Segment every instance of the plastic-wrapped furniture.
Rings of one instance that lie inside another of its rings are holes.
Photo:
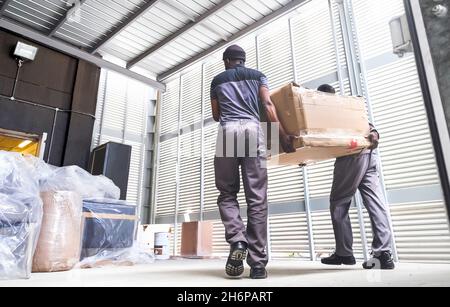
[[[119,199],[120,195],[120,189],[108,178],[102,175],[94,176],[77,166],[66,166],[68,167],[55,168],[51,168],[44,171],[45,175],[40,180],[40,188],[42,192],[51,191],[71,191],[79,193],[83,199],[92,198],[98,198]],[[47,165],[41,165],[38,169],[45,169]]]
[[[106,199],[98,200],[83,200],[83,215],[84,219],[82,251],[81,260],[77,267],[84,268],[100,267],[107,265],[113,265],[126,266],[138,264],[146,264],[154,262],[154,254],[142,249],[135,240],[135,235],[137,231],[138,217],[136,211],[137,207],[124,201]]]
[[[124,201],[106,199],[101,200],[83,200],[83,206],[84,226],[81,258],[83,258],[119,251],[133,246],[137,223],[137,217],[136,206],[130,205]]]

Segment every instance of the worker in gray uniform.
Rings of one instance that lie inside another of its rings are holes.
[[[364,269],[372,269],[376,268],[386,270],[395,268],[391,252],[392,236],[389,219],[389,214],[384,199],[380,185],[376,154],[374,150],[378,148],[379,134],[372,124],[368,139],[372,144],[370,148],[362,152],[361,154],[338,158],[335,163],[334,176],[330,199],[330,208],[333,225],[336,244],[336,249],[334,254],[327,258],[321,260],[322,263],[328,265],[355,265],[356,263],[352,248],[353,242],[351,223],[349,216],[349,211],[352,200],[357,190],[360,191],[364,204],[369,214],[372,228],[373,236],[372,248],[373,258],[363,263]],[[335,94],[336,92],[332,86],[325,84],[318,88],[319,91]]]
[[[244,271],[243,261],[246,257],[248,252],[247,262],[251,268],[250,275],[251,279],[262,279],[267,278],[267,272],[265,268],[268,262],[267,252],[266,254],[268,209],[267,196],[268,178],[265,164],[266,152],[263,130],[260,123],[260,105],[263,106],[269,122],[279,123],[275,108],[271,100],[267,78],[261,72],[245,67],[246,53],[241,47],[234,45],[227,48],[224,53],[223,58],[226,70],[214,78],[211,85],[211,103],[214,120],[220,123],[217,141],[216,156],[214,161],[216,186],[220,193],[218,200],[218,205],[222,221],[225,227],[225,237],[231,247],[226,267],[227,276],[238,277],[242,275]],[[241,218],[237,195],[240,189],[240,168],[248,207],[247,212],[248,220],[246,228]],[[295,152],[292,143],[293,138],[288,136],[280,124],[280,143],[285,152]]]

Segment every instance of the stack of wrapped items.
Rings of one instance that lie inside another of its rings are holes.
[[[36,246],[42,219],[42,203],[39,193],[39,186],[36,172],[32,165],[28,163],[24,157],[17,153],[12,153],[0,151],[0,260],[0,279],[22,279],[29,278],[31,273],[33,256]]]
[[[50,166],[39,159],[10,152],[0,151],[0,279],[30,278],[32,272],[52,272],[69,270],[77,266],[94,266],[98,263],[108,263],[116,261],[132,264],[139,263],[149,263],[153,261],[153,255],[143,254],[135,247],[134,240],[137,224],[136,207],[119,200],[120,190],[111,180],[103,176],[93,176],[77,166],[61,167]]]

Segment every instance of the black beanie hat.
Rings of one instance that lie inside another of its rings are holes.
[[[241,60],[246,61],[246,53],[240,46],[236,45],[232,45],[226,49],[223,55],[223,60],[229,59],[232,60]]]

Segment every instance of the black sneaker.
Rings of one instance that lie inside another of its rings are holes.
[[[231,246],[230,254],[227,261],[226,266],[226,274],[231,277],[240,277],[244,272],[244,266],[243,261],[245,260],[247,251],[247,244],[243,242],[237,242]]]
[[[373,256],[373,258],[363,263],[363,268],[366,269],[376,269],[387,270],[391,270],[395,269],[395,264],[392,256],[390,252],[383,252],[381,255],[377,256]]]
[[[265,268],[251,268],[250,274],[250,278],[253,279],[266,279],[267,277],[267,272]]]
[[[355,265],[356,263],[354,256],[348,256],[342,257],[344,256],[339,256],[336,254],[334,254],[329,257],[321,259],[322,264],[329,265],[343,265],[341,264],[348,265]]]

